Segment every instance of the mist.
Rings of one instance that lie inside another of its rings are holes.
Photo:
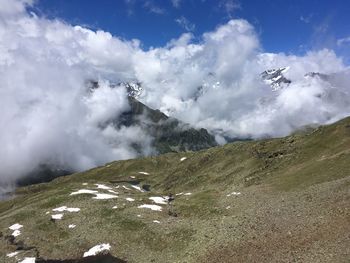
[[[126,40],[100,30],[95,31],[81,26],[73,26],[63,21],[46,19],[26,10],[35,2],[26,0],[0,0],[0,124],[2,128],[0,132],[0,183],[11,183],[43,163],[65,168],[74,171],[81,171],[114,160],[133,158],[139,155],[130,145],[137,143],[142,145],[142,154],[147,155],[154,152],[151,146],[152,139],[138,127],[116,127],[106,124],[111,118],[115,119],[129,107],[125,87],[112,88],[110,84],[137,80],[142,83],[143,91],[138,100],[149,106],[196,127],[205,128],[215,135],[219,143],[224,143],[223,135],[235,138],[257,138],[285,136],[304,126],[330,123],[350,115],[349,69],[335,52],[328,49],[312,50],[301,56],[280,53],[276,54],[265,52],[254,27],[246,20],[232,20],[204,34],[199,42],[194,43],[192,34],[187,33],[169,41],[166,46],[144,50],[138,39]],[[290,66],[285,75],[292,83],[276,91],[261,80],[260,74],[263,70]],[[92,91],[87,88],[88,80],[99,80],[100,88]],[[311,71],[327,74],[327,78],[304,76]]]

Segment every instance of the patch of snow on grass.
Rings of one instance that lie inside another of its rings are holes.
[[[167,204],[167,198],[163,197],[150,197],[149,199],[158,204]]]
[[[123,185],[122,187],[127,190],[133,190]]]
[[[233,195],[233,196],[237,196],[242,194],[239,192],[231,192],[233,193],[227,194],[227,197],[229,197]]]
[[[132,198],[131,197],[130,199],[129,197],[125,199],[130,202],[132,202],[136,200]]]
[[[150,174],[146,172],[139,172],[139,174],[148,175]]]
[[[26,257],[21,261],[18,263],[35,263],[36,259],[37,258],[31,257]]]
[[[180,159],[180,163],[181,162],[187,159],[187,157],[183,157]]]
[[[113,189],[112,188],[107,186],[103,184],[94,184],[96,185],[98,189],[109,190]]]
[[[63,218],[63,214],[54,214],[56,215],[52,215],[51,218],[55,220],[61,220]]]
[[[183,195],[187,196],[192,195],[192,193],[188,192],[190,193],[186,193]]]
[[[52,210],[56,212],[62,212],[66,211],[71,212],[79,212],[80,210],[80,208],[68,208],[67,206],[63,206],[58,208],[52,209]]]
[[[11,230],[18,230],[22,228],[24,226],[22,225],[21,225],[17,223],[15,224],[14,224],[8,228]]]
[[[71,224],[67,227],[71,229],[76,227],[76,225],[75,224]]]
[[[130,178],[135,179],[137,177],[133,176],[130,176]]]
[[[113,206],[112,209],[117,209],[118,207],[117,206]]]
[[[19,230],[15,230],[12,234],[12,236],[16,237],[20,235],[21,233],[21,231]]]
[[[95,256],[96,255],[104,251],[109,250],[110,250],[110,244],[106,243],[108,244],[103,244],[97,245],[93,247],[88,251],[84,253],[83,257]]]
[[[178,196],[183,195],[183,192],[180,193],[174,195]]]
[[[130,186],[133,187],[135,189],[136,189],[141,192],[145,192],[144,191],[141,187],[133,185]]]
[[[138,214],[137,217],[141,218],[140,217],[142,216]]]
[[[156,220],[153,220],[154,223],[156,223],[160,224],[160,221]]]
[[[21,225],[17,223],[9,227],[9,229],[14,230],[12,234],[12,236],[16,237],[20,235],[21,233],[22,232],[18,229],[20,229],[24,226],[22,225]]]
[[[82,183],[83,186],[87,186],[89,184],[87,183]]]
[[[73,192],[69,195],[85,194],[95,194],[99,192],[95,190],[83,189],[81,189],[75,192]]]
[[[97,193],[95,197],[92,198],[95,199],[99,199],[99,200],[103,199],[107,199],[118,198],[118,196],[109,194],[105,194]]]
[[[144,204],[137,207],[140,208],[145,208],[150,209],[154,211],[162,211],[162,207],[158,205],[154,205]]]
[[[14,251],[16,252],[9,253],[8,252],[7,257],[11,257],[10,258],[15,256],[20,252],[18,251]]]

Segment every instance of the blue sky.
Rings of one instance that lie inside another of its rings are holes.
[[[243,18],[253,24],[260,37],[263,49],[268,52],[281,52],[297,54],[302,54],[306,51],[324,48],[332,48],[347,61],[349,57],[350,41],[344,41],[339,44],[339,40],[350,37],[350,0],[245,0],[115,0],[102,0],[98,1],[74,0],[70,1],[56,0],[40,0],[36,8],[37,13],[53,18],[60,18],[72,24],[84,25],[93,29],[102,29],[122,38],[129,39],[136,38],[141,40],[144,48],[164,46],[170,39],[179,37],[184,32],[191,31],[198,40],[203,33],[215,29],[218,25],[226,23],[230,18]]]

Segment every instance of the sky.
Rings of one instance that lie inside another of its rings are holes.
[[[0,130],[0,191],[3,182],[12,184],[42,164],[71,171],[82,171],[111,161],[139,157],[132,145],[139,144],[143,156],[157,154],[152,146],[153,136],[139,126],[117,127],[111,122],[130,109],[126,88],[122,85],[110,85],[125,82],[140,82],[143,90],[138,100],[150,107],[197,128],[206,128],[220,145],[226,143],[225,138],[259,139],[285,136],[305,127],[332,123],[350,115],[350,69],[347,56],[350,45],[350,33],[348,20],[349,6],[343,1],[280,1],[280,6],[271,1],[170,1],[131,0],[121,1],[0,0],[0,127],[7,127]],[[290,81],[276,89],[261,78],[262,71],[283,68],[283,76]],[[90,90],[88,84],[91,80],[99,82],[99,89]],[[142,116],[141,121],[148,122],[147,116]]]
[[[268,52],[279,52],[301,54],[311,49],[333,48],[349,62],[350,45],[338,45],[336,41],[348,38],[350,31],[350,4],[348,0],[261,0],[141,0],[108,0],[94,1],[74,0],[70,1],[54,0],[40,0],[36,7],[38,12],[51,18],[60,18],[73,24],[79,24],[94,29],[102,29],[122,38],[129,39],[137,38],[141,40],[144,48],[164,46],[170,39],[177,38],[184,32],[190,32],[199,40],[204,32],[210,31],[233,18],[242,18],[254,25],[260,37],[263,49]]]

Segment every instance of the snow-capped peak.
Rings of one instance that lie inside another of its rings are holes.
[[[283,73],[287,72],[289,69],[289,67],[281,67],[283,68],[273,69],[267,70],[261,73],[260,75],[264,82],[272,87],[272,90],[275,91],[279,90],[284,86],[282,85],[287,85],[291,83],[291,81],[284,76]]]

